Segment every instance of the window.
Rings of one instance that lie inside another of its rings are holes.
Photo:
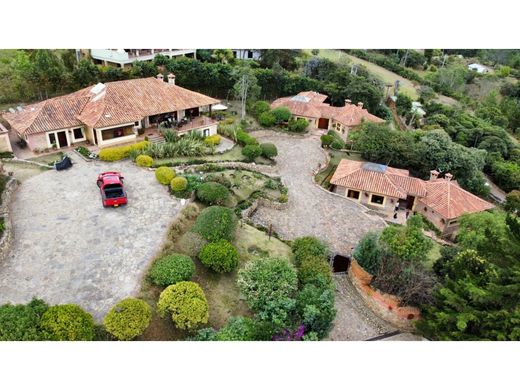
[[[138,121],[137,121],[133,124],[137,127],[138,127],[140,122]]]
[[[49,141],[51,145],[55,145],[57,144],[56,141],[55,133],[48,133],[48,135]]]
[[[383,205],[385,197],[383,196],[372,194],[371,197],[370,202],[374,204],[381,205]]]
[[[451,226],[458,224],[458,220],[451,220],[453,221],[449,221],[448,225]]]
[[[360,192],[358,191],[352,190],[348,190],[347,195],[348,198],[357,199],[359,199],[360,195]]]
[[[82,128],[75,128],[73,131],[74,135],[74,139],[76,140],[84,138],[84,137],[83,133]]]

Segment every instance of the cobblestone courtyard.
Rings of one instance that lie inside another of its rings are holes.
[[[169,195],[166,188],[157,183],[153,173],[127,162],[115,163],[92,162],[88,163],[73,155],[75,165],[67,171],[47,171],[24,181],[15,194],[12,204],[12,218],[14,229],[14,239],[11,253],[0,266],[0,304],[28,302],[33,296],[41,298],[51,304],[66,303],[77,303],[100,320],[113,304],[137,291],[142,273],[161,245],[170,222],[181,209],[180,203]],[[129,203],[126,207],[104,209],[96,182],[97,173],[109,170],[119,170],[124,174]]]

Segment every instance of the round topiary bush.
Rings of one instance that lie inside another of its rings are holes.
[[[277,122],[277,118],[276,117],[273,113],[272,111],[266,111],[259,115],[258,120],[261,126],[266,127],[270,127],[274,126]]]
[[[163,290],[159,298],[157,305],[157,310],[160,316],[163,318],[170,314],[174,323],[179,329],[192,330],[207,323],[209,318],[209,310],[207,301],[204,293],[202,289],[196,282],[183,281],[172,285]]]
[[[258,157],[262,154],[262,150],[260,146],[256,145],[246,145],[242,150],[241,154],[246,157],[248,161],[252,162]]]
[[[50,307],[42,316],[40,324],[43,331],[48,335],[49,339],[59,341],[91,341],[94,336],[94,323],[92,315],[86,312],[80,307],[74,304],[66,304]]]
[[[180,176],[173,178],[170,183],[170,188],[175,192],[180,192],[186,190],[188,183],[187,179],[181,176]]]
[[[322,242],[318,239],[314,237],[308,236],[296,238],[292,244],[292,250],[297,264],[299,265],[303,259],[313,256],[321,257],[325,258],[328,254],[328,249],[327,245]]]
[[[322,147],[326,147],[330,146],[333,141],[334,141],[334,137],[330,135],[324,134],[326,135],[322,135],[320,138],[322,146]]]
[[[154,284],[164,287],[174,284],[181,281],[186,281],[191,279],[195,270],[195,266],[191,258],[185,255],[179,254],[171,254],[160,258],[155,261],[150,271],[150,277]]]
[[[201,250],[199,254],[199,258],[203,265],[217,272],[221,273],[230,272],[238,266],[239,260],[238,252],[232,244],[225,240],[221,240],[216,242],[205,245]]]
[[[253,116],[255,116],[257,119],[262,113],[270,111],[270,104],[266,101],[257,101],[253,106],[252,110]]]
[[[171,181],[176,175],[175,171],[172,168],[168,167],[159,167],[155,172],[156,179],[162,184],[165,185],[169,185]]]
[[[331,148],[336,150],[340,150],[344,148],[344,143],[339,140],[335,139],[337,140],[332,141],[332,143],[330,145]]]
[[[197,189],[197,198],[202,202],[209,205],[222,204],[229,198],[230,194],[229,190],[223,185],[215,182],[207,182],[200,185]]]
[[[147,155],[138,155],[135,161],[137,166],[142,167],[151,167],[153,164],[153,158]]]
[[[276,146],[272,143],[264,143],[260,145],[261,149],[261,155],[267,158],[271,159],[276,156],[277,156],[278,152]]]
[[[131,340],[143,333],[149,325],[152,317],[152,312],[150,306],[143,300],[135,298],[125,298],[114,306],[105,317],[103,323],[107,331],[120,340]]]
[[[320,257],[314,256],[310,256],[303,259],[300,264],[298,271],[298,278],[301,286],[310,283],[319,285],[323,283],[327,284],[332,282],[332,271],[330,266],[324,257]]]
[[[233,210],[225,207],[217,206],[212,206],[203,210],[198,216],[192,229],[192,231],[201,235],[205,239],[211,242],[218,241],[222,239],[232,241],[236,228],[237,222],[237,218]]]
[[[271,112],[274,116],[276,119],[276,123],[278,124],[282,122],[288,122],[292,115],[290,110],[286,107],[278,107],[274,109]]]
[[[221,142],[221,137],[219,134],[215,134],[215,135],[208,136],[205,138],[204,139],[204,143],[209,146],[215,146],[220,144]]]

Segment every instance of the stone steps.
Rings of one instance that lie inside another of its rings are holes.
[[[154,144],[160,144],[165,142],[165,138],[161,135],[152,135],[148,136],[148,141]]]

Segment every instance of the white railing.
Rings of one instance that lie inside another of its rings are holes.
[[[137,56],[134,52],[129,55],[129,53],[124,51],[109,49],[91,49],[91,54],[92,58],[105,61],[120,63],[130,63],[138,60],[143,61],[154,59],[155,55],[160,54],[168,56],[177,56],[195,53],[195,49],[175,49],[156,51],[152,54],[147,50],[146,54]]]

